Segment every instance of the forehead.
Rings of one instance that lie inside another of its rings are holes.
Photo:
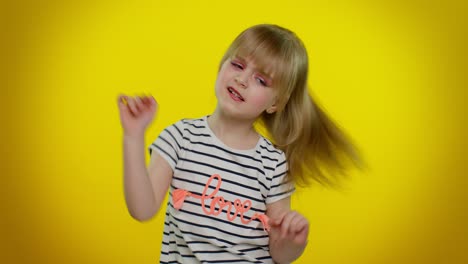
[[[266,76],[270,77],[275,87],[277,86],[282,87],[287,78],[286,77],[289,73],[291,69],[291,56],[288,51],[291,49],[285,48],[281,41],[275,38],[269,38],[270,34],[268,37],[262,38],[254,34],[253,36],[244,35],[233,42],[233,43],[228,50],[227,54],[227,58],[241,58],[249,62],[254,64],[256,69],[260,72],[264,73]]]

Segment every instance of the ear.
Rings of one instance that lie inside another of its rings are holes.
[[[268,114],[272,114],[276,112],[277,110],[277,99],[275,99],[275,101],[273,105],[266,109],[266,111]]]
[[[266,110],[267,113],[270,114],[274,114],[272,113],[276,112],[276,108],[277,107],[273,106],[267,109]]]

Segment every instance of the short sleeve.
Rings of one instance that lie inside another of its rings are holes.
[[[182,147],[183,137],[183,124],[182,120],[166,128],[162,131],[154,142],[148,147],[149,152],[150,156],[154,150],[165,159],[168,163],[174,172],[177,163],[179,159],[179,154]]]
[[[284,152],[281,152],[278,162],[272,175],[271,183],[267,197],[266,204],[270,204],[274,202],[278,201],[291,195],[295,191],[295,187],[293,182],[287,178],[288,172],[288,166]]]

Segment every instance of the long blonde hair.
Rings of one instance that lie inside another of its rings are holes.
[[[308,75],[308,56],[303,43],[292,31],[276,25],[262,24],[248,28],[244,31],[234,40],[221,60],[220,67],[226,60],[238,55],[245,57],[251,57],[264,71],[273,75],[275,89],[278,89],[277,111],[272,114],[264,112],[259,120],[267,130],[268,136],[278,148],[284,151],[288,161],[289,177],[296,183],[302,186],[309,185],[312,180],[324,185],[338,187],[340,182],[338,176],[345,176],[349,161],[361,168],[363,163],[355,146],[342,130],[332,121],[313,99],[309,92],[307,83]]]

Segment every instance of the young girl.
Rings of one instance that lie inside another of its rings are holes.
[[[119,96],[120,117],[124,133],[124,182],[126,203],[131,216],[140,221],[151,219],[158,211],[168,189],[169,193],[160,259],[160,263],[287,263],[295,260],[302,254],[307,244],[309,221],[299,213],[290,209],[290,197],[295,189],[295,184],[309,184],[311,179],[323,184],[333,185],[332,176],[344,173],[343,157],[359,162],[357,152],[345,135],[324,113],[310,97],[307,86],[308,58],[303,44],[293,32],[275,25],[258,25],[247,29],[234,40],[221,61],[215,88],[217,106],[212,114],[196,119],[184,119],[166,128],[149,148],[151,162],[146,168],[144,150],[144,132],[156,114],[157,104],[153,97],[139,97]],[[256,132],[254,124],[257,120],[269,132],[265,137]]]

